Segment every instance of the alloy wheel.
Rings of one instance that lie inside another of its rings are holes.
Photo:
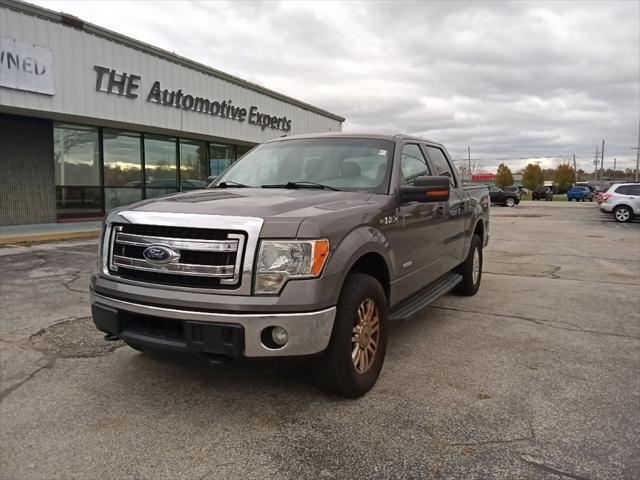
[[[353,364],[357,372],[361,374],[365,373],[371,368],[375,361],[380,337],[380,316],[378,308],[373,298],[366,298],[359,306],[357,312],[356,324],[353,328],[352,333],[352,358]]]
[[[625,222],[629,219],[630,215],[629,211],[625,208],[621,208],[621,209],[616,210],[615,215],[616,220],[620,221],[621,222]]]
[[[480,270],[480,253],[478,248],[475,248],[474,251],[472,265],[472,280],[474,285],[476,285],[478,281]]]

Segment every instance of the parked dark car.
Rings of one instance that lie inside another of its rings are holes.
[[[532,193],[532,200],[538,200],[553,201],[553,192],[550,187],[541,186],[536,188]]]
[[[512,191],[507,191],[495,186],[491,185],[487,188],[489,188],[490,201],[493,203],[500,204],[508,207],[512,207],[520,203],[520,194]]]
[[[508,192],[512,192],[516,193],[521,196],[522,192],[521,193],[521,188],[517,186],[508,186],[510,187],[505,187],[504,191]]]

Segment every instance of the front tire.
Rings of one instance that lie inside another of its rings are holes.
[[[615,208],[613,212],[615,220],[622,223],[627,223],[631,221],[633,217],[633,212],[632,214],[631,208],[625,205],[623,205]]]
[[[378,281],[369,275],[355,273],[348,275],[340,295],[334,326],[328,348],[314,363],[314,375],[318,384],[326,390],[344,397],[355,398],[367,393],[375,384],[380,374],[386,353],[388,308],[386,296],[382,287]]]
[[[455,287],[454,292],[466,296],[471,296],[476,294],[479,288],[481,282],[483,261],[482,242],[479,236],[474,234],[471,241],[471,246],[467,257],[464,262],[457,267],[455,272],[463,276],[462,281]]]

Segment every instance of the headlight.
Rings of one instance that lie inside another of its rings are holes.
[[[318,277],[321,273],[329,253],[329,240],[323,239],[321,240],[300,240],[292,241],[270,240],[263,240],[260,245],[255,284],[255,293],[264,294],[273,294],[278,292],[288,279],[311,278]]]

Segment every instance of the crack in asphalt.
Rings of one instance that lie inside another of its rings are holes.
[[[587,255],[570,254],[560,253],[562,254],[550,253],[540,253],[528,252],[524,254],[516,252],[501,251],[495,250],[487,250],[487,253],[493,253],[506,255],[513,256],[546,256],[563,257],[567,257],[584,258],[590,260],[604,260],[608,261],[617,262],[630,263],[628,262],[640,263],[640,260],[602,257],[589,256]]]
[[[35,261],[35,264],[29,264],[25,266],[16,268],[7,268],[6,265],[11,265],[4,260],[0,266],[0,272],[21,272],[33,270],[40,267],[46,265],[47,261],[46,257],[35,253],[31,253],[26,256],[32,255],[31,256],[36,258],[31,259],[27,258],[26,262]],[[20,255],[24,254],[16,254],[16,256]]]
[[[634,283],[616,282],[588,279],[590,280],[565,277],[561,277],[553,274],[549,275],[525,275],[519,274],[499,273],[487,271],[486,270],[482,273],[486,275],[507,276],[517,277],[536,278],[551,278],[557,280],[574,281],[584,283],[591,283],[611,285],[618,285],[633,286],[638,285]]]
[[[52,359],[45,355],[43,357],[46,361],[46,363],[30,373],[27,377],[11,386],[4,389],[0,392],[0,403],[2,403],[9,395],[35,377],[38,373],[44,369],[48,369],[52,368],[55,363],[55,359]]]
[[[508,444],[534,440],[536,439],[535,431],[534,430],[532,421],[528,420],[529,431],[528,435],[511,439],[501,439],[480,441],[464,442],[460,442],[448,443],[448,446],[476,446],[491,445]]]
[[[631,335],[612,332],[605,332],[583,328],[575,324],[562,321],[556,321],[557,324],[551,323],[550,321],[517,315],[505,314],[498,314],[490,312],[470,310],[445,306],[430,305],[430,308],[460,312],[465,313],[469,313],[485,315],[500,318],[509,318],[518,320],[522,320],[534,323],[538,325],[564,330],[591,334],[605,336],[624,338],[636,340],[640,340],[640,337]],[[574,328],[572,328],[556,325],[561,323]]]
[[[577,480],[592,480],[588,477],[587,477],[573,473],[564,471],[552,466],[546,464],[541,461],[534,458],[529,455],[521,455],[520,457],[521,461],[543,470],[547,472]]]
[[[71,287],[71,284],[82,277],[79,273],[73,273],[71,279],[67,281],[62,280],[61,284],[68,290],[72,292],[81,293],[85,293],[89,290],[87,289],[79,289]]]

